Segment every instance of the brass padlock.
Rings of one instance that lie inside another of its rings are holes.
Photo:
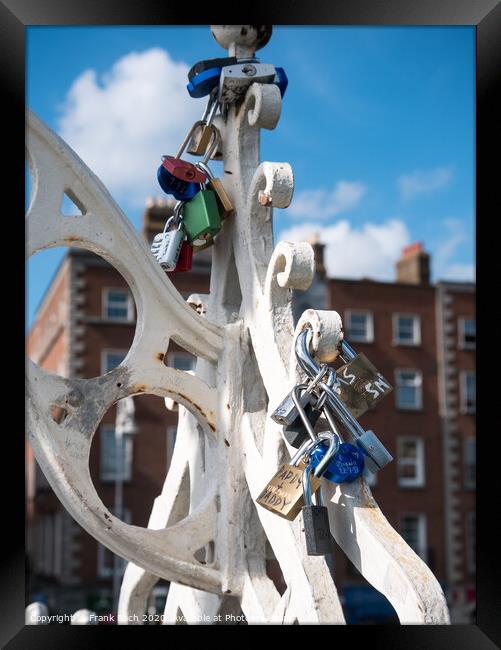
[[[266,509],[290,521],[294,520],[301,509],[303,502],[303,471],[309,461],[308,451],[312,442],[308,440],[298,450],[291,459],[290,464],[283,464],[267,484],[256,500],[257,503]],[[312,494],[320,487],[320,479],[313,476],[311,482]]]
[[[336,379],[335,390],[350,412],[357,419],[371,408],[394,389],[362,352],[353,359],[336,370]]]
[[[198,168],[206,174],[208,180],[206,184],[207,187],[215,192],[221,221],[222,221],[234,213],[234,207],[220,179],[216,178],[205,161],[201,161],[195,164]]]
[[[257,503],[266,509],[290,521],[294,520],[300,511],[303,505],[303,484],[302,480],[304,464],[300,462],[299,466],[295,466],[287,464],[283,464],[267,484],[256,500]],[[319,488],[321,480],[312,475],[311,480],[311,489],[313,493]]]
[[[207,149],[213,138],[218,132],[212,121],[219,105],[216,88],[211,94],[205,110],[200,122],[193,134],[187,150],[191,155],[201,156],[205,155]]]

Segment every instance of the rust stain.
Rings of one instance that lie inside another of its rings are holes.
[[[144,384],[137,384],[132,387],[132,391],[133,393],[146,392],[148,387]]]
[[[164,353],[160,352],[158,353],[157,353],[155,358],[158,360],[163,362],[165,355]]]
[[[80,239],[79,237],[70,235],[64,238],[64,241],[71,242],[76,241],[80,241]]]
[[[225,445],[229,447],[230,445],[230,444],[227,439],[224,439],[224,441]]]
[[[184,398],[187,402],[195,407],[197,411],[207,419],[210,417],[208,416],[213,416],[213,412],[209,411],[207,414],[201,409],[199,405],[192,401],[187,395],[180,393],[178,393],[180,397]],[[214,432],[216,431],[216,427],[209,421],[208,420],[208,424],[211,430]]]
[[[226,407],[229,411],[231,408],[230,404],[228,403],[227,402]]]

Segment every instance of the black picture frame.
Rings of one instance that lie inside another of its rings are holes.
[[[25,27],[32,25],[89,25],[208,24],[222,22],[239,25],[249,18],[255,23],[275,24],[398,25],[476,25],[477,43],[477,64],[476,143],[477,163],[476,192],[477,214],[485,213],[484,234],[477,230],[477,250],[482,236],[489,237],[492,223],[500,215],[498,194],[499,156],[499,104],[495,98],[496,82],[501,75],[501,6],[498,0],[343,0],[271,3],[258,0],[247,6],[248,12],[235,3],[223,9],[210,4],[203,6],[155,0],[143,0],[139,3],[129,0],[0,0],[0,74],[3,91],[2,113],[4,120],[4,134],[13,135],[13,146],[4,149],[3,200],[14,204],[4,214],[6,241],[24,241],[20,204],[24,207],[24,114],[25,100],[24,67]],[[476,650],[499,647],[501,643],[501,581],[497,549],[497,505],[495,478],[499,471],[497,457],[488,450],[497,431],[484,426],[482,443],[478,451],[480,471],[477,483],[477,549],[477,626],[337,626],[331,642],[358,643],[360,634],[368,631],[371,648],[442,648]],[[110,627],[24,626],[25,559],[24,542],[24,441],[17,425],[17,413],[24,412],[24,397],[19,410],[14,407],[21,382],[9,385],[8,411],[14,415],[13,423],[5,428],[3,461],[11,470],[4,480],[2,552],[0,558],[0,643],[9,650],[33,648],[80,648],[97,647]],[[493,301],[500,294],[496,263],[496,242],[490,237],[492,254],[484,254],[477,267],[477,284],[480,273],[480,300]],[[24,367],[21,357],[24,352],[23,313],[21,309],[9,312],[8,347],[15,349],[15,360],[8,368],[18,370]],[[23,274],[16,271],[4,273],[4,296],[9,303],[15,295],[23,306]],[[482,330],[487,341],[489,330],[481,325],[494,315],[480,310],[476,317],[480,326],[479,361],[487,355],[486,345],[482,343]],[[479,377],[479,414],[486,403],[493,412],[488,390],[494,389]],[[21,257],[23,246],[13,244],[9,248]],[[120,629],[129,636],[134,628],[120,625]],[[497,294],[490,294],[488,286],[493,279]]]

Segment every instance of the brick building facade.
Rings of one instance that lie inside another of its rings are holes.
[[[474,416],[475,293],[473,284],[429,283],[429,257],[419,247],[409,247],[397,265],[397,282],[326,278],[322,244],[314,243],[318,271],[310,290],[295,294],[294,309],[297,317],[305,308],[335,309],[342,316],[347,338],[357,351],[364,352],[394,387],[394,391],[361,419],[362,426],[373,429],[396,459],[373,480],[372,491],[386,516],[429,565],[445,589],[455,622],[469,622],[474,604],[475,437]],[[123,359],[133,341],[135,326],[135,306],[126,282],[114,268],[97,256],[79,249],[70,249],[60,266],[40,308],[28,339],[28,355],[44,368],[65,376],[95,377],[111,369]],[[50,489],[27,446],[27,550],[31,569],[28,602],[44,594],[54,612],[71,613],[80,607],[111,608],[113,555],[73,522]],[[152,396],[134,397],[138,434],[126,436],[121,452],[123,486],[124,520],[145,527],[155,497],[160,493],[175,439],[176,414],[166,410],[163,399]],[[349,622],[391,620],[393,611],[351,566],[339,549],[334,556],[334,570]],[[114,434],[115,408],[109,410],[94,436],[89,465],[96,490],[107,507],[114,511],[116,464]],[[209,291],[210,251],[195,255],[193,271],[169,276],[183,296]],[[164,202],[151,202],[144,213],[143,234],[149,241],[161,229],[172,206]],[[164,362],[184,370],[192,368],[193,358],[172,343]]]

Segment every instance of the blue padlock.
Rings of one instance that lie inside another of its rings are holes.
[[[288,85],[288,79],[284,69],[280,67],[276,67],[276,73],[275,77],[274,82],[279,88],[282,97],[284,96],[286,89]]]
[[[167,194],[172,194],[177,201],[189,201],[194,197],[201,188],[199,183],[185,181],[174,176],[161,164],[157,172],[157,179],[163,191]]]
[[[221,73],[221,67],[216,67],[205,70],[196,75],[187,85],[187,89],[191,97],[200,98],[210,94],[210,93],[214,87],[218,86]]]
[[[327,468],[322,476],[335,483],[350,483],[357,479],[363,472],[365,464],[364,455],[361,449],[349,443],[341,443],[338,451],[327,467]],[[328,447],[324,444],[317,446],[310,456],[312,464],[314,468],[319,464],[327,451]]]

